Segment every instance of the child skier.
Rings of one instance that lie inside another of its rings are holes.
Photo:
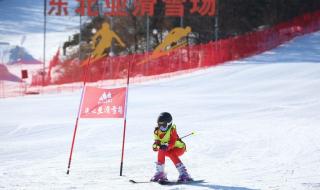
[[[179,137],[176,130],[176,125],[172,123],[172,118],[171,114],[167,112],[162,112],[159,116],[157,120],[157,126],[154,131],[154,139],[155,141],[153,145],[153,150],[158,152],[158,156],[156,164],[156,172],[150,181],[159,182],[163,182],[168,181],[166,174],[164,171],[165,163],[165,156],[169,157],[172,161],[177,169],[179,174],[178,182],[185,182],[193,180],[187,172],[186,168],[179,158],[179,156],[183,155],[186,150],[186,145]]]

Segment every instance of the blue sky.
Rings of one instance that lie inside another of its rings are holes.
[[[44,0],[0,0],[0,42],[7,42],[11,45],[21,45],[21,39],[25,38],[23,47],[27,49],[34,57],[38,58],[42,57],[43,48],[44,14]],[[48,59],[54,55],[58,48],[62,46],[63,42],[67,40],[70,35],[79,32],[79,16],[75,16],[75,8],[77,5],[77,0],[63,0],[68,3],[68,10],[69,14],[66,16],[57,16],[47,15],[47,46],[46,50]],[[48,13],[50,8],[49,3],[50,0],[47,0],[47,11]]]
[[[17,34],[34,33],[39,33],[43,32],[44,12],[44,0],[0,0],[0,34],[13,35]],[[75,5],[76,7],[76,0],[68,0],[68,8],[69,16],[47,16],[47,32],[55,32],[64,31],[73,28],[78,27],[79,23],[79,18],[75,15],[74,10]],[[49,11],[50,7],[49,5],[47,11]],[[49,2],[49,0],[46,1]]]

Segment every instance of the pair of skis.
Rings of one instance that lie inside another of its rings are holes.
[[[147,181],[138,181],[131,179],[128,181],[134,184],[152,183],[157,183],[161,185],[176,185],[191,184],[204,183],[204,180],[195,180],[183,182],[175,181],[163,181],[159,182]]]

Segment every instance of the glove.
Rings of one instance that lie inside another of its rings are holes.
[[[154,152],[155,151],[158,151],[160,147],[160,141],[158,140],[157,140],[153,143],[152,147]]]
[[[160,149],[164,151],[166,151],[168,148],[168,144],[162,144],[161,146],[160,144]]]

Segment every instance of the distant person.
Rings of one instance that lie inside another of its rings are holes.
[[[176,125],[172,123],[172,118],[171,114],[167,112],[162,112],[159,116],[157,120],[157,126],[154,131],[154,139],[155,141],[153,145],[153,150],[158,152],[158,156],[156,164],[156,172],[150,181],[157,182],[164,182],[168,181],[166,174],[164,170],[165,164],[165,158],[166,156],[170,158],[179,172],[178,182],[184,182],[193,181],[193,180],[188,173],[186,168],[182,162],[179,157],[185,153],[186,149],[186,145],[179,137],[176,130]]]

